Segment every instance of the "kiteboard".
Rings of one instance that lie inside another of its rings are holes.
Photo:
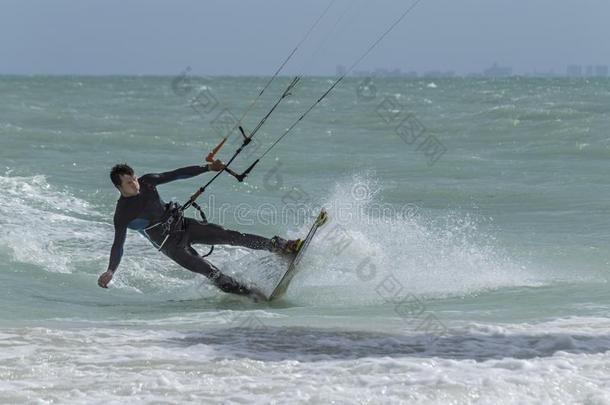
[[[328,215],[326,211],[322,209],[314,222],[296,254],[289,263],[287,270],[267,300],[271,301],[277,299],[284,295],[291,281],[299,269],[299,264],[305,253],[311,241],[315,235],[319,227],[325,224],[328,219]]]

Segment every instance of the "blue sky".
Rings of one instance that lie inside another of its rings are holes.
[[[145,0],[0,0],[0,73],[27,74],[175,74],[190,65],[195,73],[215,75],[269,75],[297,43],[330,0],[217,0],[211,1],[177,0],[173,1]],[[479,72],[494,62],[512,66],[517,73],[554,69],[563,73],[567,64],[610,64],[610,23],[610,0],[423,0],[397,28],[357,69],[363,70],[381,67],[409,70],[453,70],[459,73]],[[368,46],[412,2],[403,0],[335,0],[326,17],[288,67],[285,73],[334,74],[337,64],[350,65]]]

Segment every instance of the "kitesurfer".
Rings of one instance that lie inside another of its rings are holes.
[[[184,268],[208,277],[212,283],[224,292],[250,296],[256,299],[261,299],[265,296],[255,287],[247,286],[224,274],[215,266],[195,251],[192,244],[206,244],[211,245],[224,244],[238,246],[290,255],[294,254],[299,248],[300,240],[286,240],[277,236],[270,239],[260,236],[226,229],[219,225],[184,217],[175,203],[164,203],[157,191],[157,186],[176,180],[190,178],[209,171],[221,171],[225,166],[219,159],[204,166],[189,166],[167,172],[146,174],[138,178],[132,168],[126,164],[116,164],[110,172],[111,181],[122,194],[117,202],[114,218],[115,233],[108,268],[98,279],[98,286],[106,288],[117,269],[122,258],[127,229],[137,230],[162,252]]]

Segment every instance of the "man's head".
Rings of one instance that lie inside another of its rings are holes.
[[[137,176],[135,174],[133,169],[129,165],[125,164],[117,164],[111,169],[110,176],[111,180],[124,197],[130,197],[139,194],[140,188]]]

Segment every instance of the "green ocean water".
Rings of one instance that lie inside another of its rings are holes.
[[[205,280],[171,263],[134,232],[128,236],[123,260],[109,291],[96,287],[96,279],[106,268],[113,234],[112,217],[118,194],[107,177],[112,164],[128,161],[140,175],[200,163],[256,97],[267,77],[124,77],[0,76],[0,308],[2,402],[105,400],[105,394],[120,402],[130,397],[144,401],[190,401],[202,397],[221,403],[233,386],[233,400],[281,398],[282,389],[297,390],[303,402],[324,398],[342,401],[347,394],[364,403],[406,401],[465,401],[474,398],[525,400],[532,386],[541,386],[538,401],[607,401],[608,386],[603,370],[608,368],[608,274],[610,237],[608,159],[610,155],[610,79],[480,78],[421,79],[349,78],[324,100],[260,162],[243,184],[226,175],[218,179],[203,198],[210,220],[231,228],[264,235],[301,236],[319,206],[327,206],[333,219],[313,245],[285,300],[271,304],[255,304],[217,292]],[[333,78],[305,78],[283,102],[232,166],[243,171],[332,84]],[[270,270],[259,263],[263,255],[240,248],[218,246],[211,260],[227,272],[263,285]],[[291,79],[278,78],[243,120],[245,129],[253,129]],[[205,175],[159,187],[163,199],[183,201],[210,177]],[[108,394],[91,382],[105,374],[117,389]],[[227,160],[240,143],[235,132],[219,156]],[[302,382],[301,375],[315,375],[311,386]],[[302,204],[304,211],[289,210],[292,203]],[[45,390],[37,382],[44,377],[50,382]],[[421,326],[424,315],[434,321]]]

